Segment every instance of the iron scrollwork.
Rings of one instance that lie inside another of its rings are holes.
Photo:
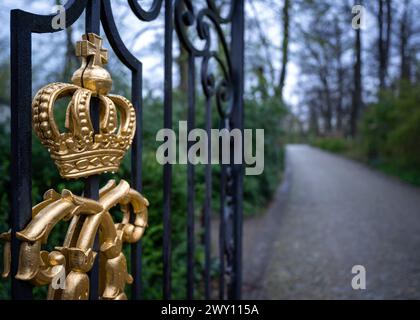
[[[228,24],[231,20],[233,3],[231,9],[227,17],[222,17],[214,1],[207,0],[207,7],[202,9],[196,13],[191,0],[178,0],[175,4],[175,24],[181,43],[191,56],[202,58],[201,69],[201,82],[204,94],[208,98],[216,97],[219,115],[222,119],[227,120],[232,112],[233,108],[232,93],[232,78],[231,74],[232,70],[231,59],[229,50],[221,24]],[[198,39],[205,42],[202,48],[198,48],[192,39],[188,32],[195,24]],[[212,43],[211,26],[214,28],[221,46],[221,52],[216,51],[211,48]],[[219,77],[216,77],[215,73],[210,71],[209,65],[213,59],[221,71]],[[226,122],[226,128],[229,129],[229,122]]]
[[[217,106],[222,128],[230,130],[232,126],[230,117],[234,109],[233,100],[232,67],[230,52],[222,26],[231,23],[233,14],[234,0],[230,4],[229,9],[226,16],[222,16],[221,9],[214,0],[206,0],[207,6],[197,12],[191,0],[177,0],[175,3],[175,25],[181,44],[187,51],[189,55],[195,58],[202,58],[200,72],[201,84],[205,97],[209,100],[214,98]],[[228,164],[222,172],[225,176],[225,182],[222,191],[225,195],[222,207],[222,222],[225,226],[222,229],[224,241],[223,247],[224,257],[226,265],[222,270],[221,276],[224,280],[220,283],[223,287],[226,278],[229,287],[233,278],[234,241],[233,226],[233,178],[232,169]],[[216,42],[221,48],[217,51],[212,49],[212,30],[217,37]],[[215,63],[219,72],[216,73],[210,69],[210,63]],[[194,41],[191,33],[195,34],[198,41]],[[225,292],[222,288],[220,292]],[[197,42],[201,44],[200,48]]]
[[[140,20],[148,22],[153,20],[156,19],[160,12],[161,7],[162,7],[163,0],[154,0],[150,6],[149,10],[145,10],[138,2],[138,0],[128,0],[129,5],[134,14],[140,19]]]

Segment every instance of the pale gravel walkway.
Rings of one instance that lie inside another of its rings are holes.
[[[399,298],[420,299],[420,189],[405,184],[356,162],[303,145],[291,145],[286,148],[289,173],[287,180],[289,187],[287,192],[279,191],[276,200],[264,217],[246,221],[244,233],[244,298],[291,299],[368,299]],[[363,264],[367,270],[367,290],[357,291],[351,289],[351,267],[357,264]]]

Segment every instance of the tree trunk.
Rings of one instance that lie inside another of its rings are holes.
[[[180,79],[179,77],[178,91],[182,92],[187,92],[188,88],[188,53],[186,49],[181,45],[180,46],[180,51],[179,55],[176,60],[178,66]]]
[[[78,59],[75,55],[75,50],[74,43],[72,38],[73,30],[72,26],[70,26],[65,29],[65,35],[66,49],[65,58],[62,71],[62,77],[63,81],[69,81],[73,73],[76,69],[78,66]],[[55,3],[57,5],[61,5],[62,1],[58,0],[56,0]]]
[[[385,87],[385,55],[384,28],[384,19],[383,0],[378,0],[378,3],[379,7],[377,19],[378,19],[378,58],[379,62],[378,66],[379,68],[378,73],[379,75],[380,89],[384,89]]]
[[[332,131],[332,105],[331,92],[328,80],[328,70],[326,67],[322,67],[319,71],[319,79],[322,85],[318,92],[319,97],[320,107],[323,119],[324,125],[323,129],[325,134],[330,134]]]
[[[324,114],[325,127],[325,131],[327,134],[331,134],[332,130],[332,105],[330,89],[327,80],[325,80],[324,85],[324,93],[323,91],[325,98],[326,106]]]
[[[337,69],[338,87],[338,96],[336,108],[336,129],[337,133],[342,134],[343,130],[343,108],[344,86],[344,69],[342,66],[341,61],[341,57],[340,59],[340,63]]]
[[[378,29],[379,33],[378,38],[378,52],[379,68],[378,72],[380,85],[380,89],[382,90],[386,88],[386,80],[388,72],[389,58],[390,43],[391,39],[392,23],[392,5],[391,0],[386,0],[386,6],[384,9],[384,4],[385,0],[378,0],[379,9],[378,12]]]
[[[337,66],[336,74],[337,80],[338,94],[336,104],[336,131],[341,134],[343,125],[343,109],[344,87],[344,70],[342,60],[343,51],[342,38],[342,31],[340,27],[338,19],[336,17],[335,22],[335,33],[336,37],[335,50],[335,55]]]
[[[287,69],[288,57],[289,36],[290,18],[289,14],[290,12],[290,0],[284,0],[283,12],[282,14],[283,26],[283,30],[282,53],[282,63],[279,81],[278,91],[278,95],[283,99],[283,91],[285,83]]]
[[[386,57],[385,55],[386,66],[386,70],[385,77],[387,77],[388,73],[389,62],[390,52],[391,41],[392,29],[392,0],[386,0],[387,16],[386,36],[385,45],[385,51]]]
[[[75,51],[74,43],[72,37],[73,30],[71,26],[70,26],[65,29],[66,39],[66,55],[62,73],[63,75],[63,80],[67,81],[68,79],[69,81],[73,73],[77,68],[78,62],[78,60],[74,53]]]
[[[254,16],[253,19],[249,16],[248,21],[249,21],[248,25],[250,29],[250,33],[254,31],[254,27],[258,31],[258,35],[260,39],[262,47],[261,52],[263,51],[264,57],[266,61],[265,62],[268,68],[270,79],[271,86],[274,90],[276,94],[277,89],[275,84],[275,80],[276,72],[274,67],[270,50],[271,44],[270,40],[267,39],[267,35],[260,22],[260,17],[257,9],[254,2],[250,0],[249,3],[251,7]]]
[[[402,17],[400,23],[400,59],[401,63],[400,68],[401,68],[400,75],[400,79],[406,81],[410,81],[411,73],[411,62],[409,49],[410,25],[408,13],[409,7],[409,1],[407,0],[404,3],[404,9]]]
[[[255,68],[255,72],[257,79],[257,90],[260,94],[262,99],[265,100],[269,97],[268,90],[268,86],[263,66],[258,66]]]
[[[319,132],[318,117],[317,110],[315,107],[315,105],[314,105],[310,108],[309,109],[309,130],[310,134],[312,134],[316,136],[319,136]]]
[[[361,44],[361,32],[360,28],[355,30],[355,52],[354,75],[354,86],[352,106],[351,110],[350,119],[350,133],[352,137],[355,137],[357,133],[357,124],[359,115],[362,105],[362,84],[361,73],[362,67]]]

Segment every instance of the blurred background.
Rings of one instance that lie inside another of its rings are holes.
[[[296,298],[420,298],[420,216],[420,169],[420,39],[420,0],[338,0],[247,0],[245,34],[245,128],[265,130],[265,168],[262,175],[244,177],[244,297],[273,299]],[[112,0],[114,15],[124,43],[143,64],[144,82],[144,116],[143,191],[151,203],[149,226],[143,244],[143,264],[144,294],[146,299],[161,299],[162,263],[162,167],[156,162],[155,153],[158,146],[155,137],[163,122],[163,16],[148,24],[138,21],[124,0]],[[9,197],[10,111],[10,10],[16,8],[40,14],[50,14],[59,0],[3,0],[0,5],[0,18],[4,26],[0,31],[0,230],[8,230]],[[32,36],[33,94],[46,83],[58,81],[68,82],[80,63],[74,54],[74,45],[84,31],[84,18],[63,32]],[[172,208],[172,274],[173,298],[185,298],[186,252],[186,167],[174,165],[173,169]],[[39,203],[45,190],[67,188],[78,194],[84,189],[81,183],[62,181],[47,152],[34,136],[33,140],[33,203]],[[174,126],[186,119],[187,55],[174,35]],[[113,92],[130,97],[130,73],[118,60],[110,49],[109,70],[113,79]],[[204,255],[201,230],[197,226],[196,271],[197,299],[203,296],[202,274]],[[204,199],[204,165],[196,167],[196,221],[200,226]],[[352,265],[364,265],[367,270],[367,290],[354,290],[351,285]],[[213,198],[214,224],[217,225],[219,194],[218,166],[213,166]],[[197,127],[204,127],[204,100],[201,87],[197,86]],[[65,225],[59,225],[51,238],[50,247],[63,241]],[[9,299],[9,280],[1,280],[0,299]],[[215,234],[213,280],[217,283],[217,234]],[[127,177],[130,169],[129,158],[125,160],[117,177]],[[351,23],[360,11],[364,17],[361,28]],[[35,297],[43,298],[47,290],[36,288]],[[206,1],[197,0],[197,8]],[[229,1],[219,1],[221,8]],[[139,1],[146,6],[152,1]],[[64,110],[57,116],[64,118]]]

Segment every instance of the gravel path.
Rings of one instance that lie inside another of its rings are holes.
[[[289,145],[287,149],[287,168],[286,183],[279,191],[275,200],[265,216],[246,221],[244,232],[244,298],[289,299],[420,299],[420,189],[410,186],[358,163],[303,145]],[[366,290],[353,290],[351,284],[353,265],[363,265],[366,269]]]

